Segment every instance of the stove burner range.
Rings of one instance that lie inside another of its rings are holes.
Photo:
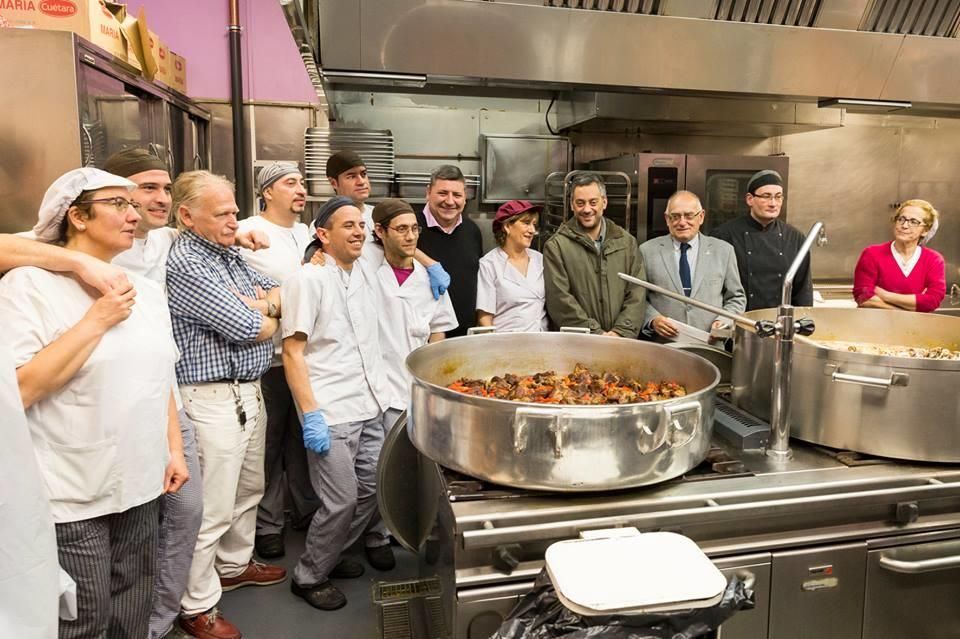
[[[734,458],[721,448],[713,447],[708,452],[703,462],[683,475],[679,480],[684,481],[699,481],[723,478],[752,476],[754,474],[747,469],[742,461]]]
[[[534,496],[539,497],[563,497],[571,494],[502,486],[471,477],[441,466],[449,500],[455,502],[501,499],[509,499]],[[685,482],[738,477],[745,477],[754,475],[745,466],[742,461],[734,458],[722,448],[713,447],[708,452],[703,462],[683,475],[673,480]]]

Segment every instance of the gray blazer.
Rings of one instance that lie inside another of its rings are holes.
[[[734,248],[729,243],[700,233],[699,238],[699,247],[691,294],[694,299],[717,306],[734,313],[742,313],[746,306],[746,295],[740,280]],[[675,257],[672,237],[668,235],[644,242],[639,246],[644,261],[648,281],[667,289],[683,293]],[[658,315],[663,315],[703,330],[708,331],[718,316],[659,294],[648,292],[644,328]]]

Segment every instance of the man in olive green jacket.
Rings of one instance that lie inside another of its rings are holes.
[[[617,275],[621,272],[640,278],[646,277],[636,239],[620,226],[602,216],[608,203],[604,184],[598,174],[580,173],[571,179],[571,207],[575,216],[563,224],[544,246],[544,272],[547,311],[553,324],[559,327],[587,327],[595,334],[636,338],[642,326],[644,317],[645,289],[627,283]]]

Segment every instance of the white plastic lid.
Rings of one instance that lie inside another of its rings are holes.
[[[582,615],[633,614],[708,607],[721,601],[727,582],[723,575],[691,539],[675,533],[656,532],[652,533],[621,535],[613,537],[570,540],[555,543],[548,547],[545,557],[547,570],[562,603],[571,610]]]

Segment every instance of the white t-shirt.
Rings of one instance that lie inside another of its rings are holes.
[[[284,227],[273,223],[259,215],[240,220],[239,227],[242,232],[257,230],[264,232],[270,240],[270,247],[254,251],[241,248],[241,254],[250,266],[260,273],[269,277],[282,284],[285,279],[299,270],[307,246],[311,240],[307,226],[302,223],[295,223],[293,227]],[[273,337],[275,351],[272,366],[282,366],[282,341],[279,330]]]
[[[493,323],[499,332],[541,332],[547,330],[548,324],[545,302],[545,291],[542,254],[532,249],[527,249],[529,261],[526,277],[508,262],[508,255],[500,248],[495,248],[481,258],[479,265],[476,309],[494,315]]]
[[[426,344],[431,334],[452,331],[459,325],[449,295],[443,295],[437,301],[433,297],[425,267],[414,261],[414,270],[401,286],[391,266],[385,259],[383,249],[378,245],[364,246],[359,262],[368,280],[376,283],[380,338],[384,365],[389,393],[389,407],[399,410],[405,410],[409,401],[411,380],[405,364],[406,357],[414,350]]]
[[[142,277],[130,275],[138,295],[130,317],[107,331],[75,376],[56,392],[33,404],[25,413],[55,523],[78,521],[121,512],[157,498],[162,493],[164,472],[169,456],[167,436],[169,398],[178,354],[172,335],[166,298],[158,285]],[[0,322],[18,368],[79,322],[96,299],[72,277],[28,267],[14,269],[0,280]]]
[[[116,256],[111,263],[130,272],[147,278],[165,287],[166,283],[166,266],[168,254],[174,241],[178,236],[177,229],[166,227],[149,231],[144,239],[135,239],[132,247]]]
[[[0,637],[21,637],[27,639],[56,639],[58,630],[59,571],[55,531],[47,496],[44,490],[23,408],[16,378],[13,357],[4,341],[0,341],[0,416],[3,426],[3,442],[0,446],[0,592]]]
[[[281,287],[282,310],[281,331],[284,338],[300,333],[307,336],[304,355],[314,396],[329,425],[368,420],[386,410],[388,397],[383,370],[374,289],[367,281],[361,268],[355,265],[349,273],[332,264],[321,266],[306,264]]]

